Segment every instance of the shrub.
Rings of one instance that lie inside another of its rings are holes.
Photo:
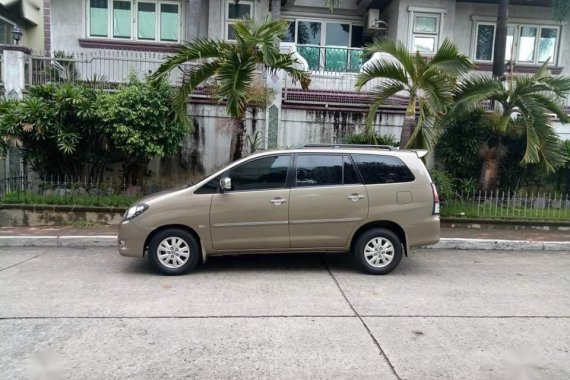
[[[453,198],[455,192],[454,191],[453,179],[450,174],[442,170],[434,169],[429,170],[432,180],[436,186],[440,199],[443,201]]]
[[[357,134],[352,134],[347,136],[344,143],[351,144],[361,144],[359,145],[373,144],[369,137],[364,133]],[[391,135],[384,135],[376,134],[377,145],[384,145],[395,146],[395,147],[399,146],[399,142],[395,136],[390,134]]]

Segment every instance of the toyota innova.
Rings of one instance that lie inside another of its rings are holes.
[[[373,274],[385,274],[395,269],[411,247],[434,244],[439,241],[440,230],[438,193],[421,158],[427,152],[400,150],[384,146],[335,145],[307,145],[299,149],[267,151],[241,159],[194,185],[153,195],[136,203],[126,211],[119,229],[119,251],[122,256],[141,257],[148,256],[153,266],[162,274],[175,275],[190,271],[210,256],[231,254],[313,252],[346,252],[351,254],[363,272]]]

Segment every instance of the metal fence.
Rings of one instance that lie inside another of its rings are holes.
[[[45,178],[32,178],[24,176],[20,177],[11,177],[0,179],[0,203],[31,204],[59,204],[83,206],[126,206],[142,196],[154,193],[173,186],[170,184],[154,182],[142,185],[133,185],[119,178],[98,179],[86,177],[77,178],[65,176],[61,177],[57,176]]]
[[[363,49],[359,48],[339,47],[325,47],[317,45],[298,45],[297,49],[299,54],[307,61],[309,70],[316,72],[351,73],[358,73],[365,61],[362,57]]]
[[[451,217],[460,217],[490,219],[540,220],[549,220],[570,222],[570,194],[550,193],[515,192],[507,191],[485,192],[478,192],[457,194],[453,197],[442,201],[441,210],[442,216]]]
[[[119,84],[128,82],[129,76],[133,74],[141,78],[154,72],[163,63],[167,56],[165,53],[152,52],[109,50],[102,50],[95,52],[88,52],[57,54],[53,57],[39,56],[30,56],[27,75],[29,85],[65,82],[79,83],[79,82],[96,84],[99,88],[111,89],[116,88]],[[181,66],[177,69],[173,70],[169,78],[172,85],[179,85],[182,81],[184,72],[192,67],[190,63]]]

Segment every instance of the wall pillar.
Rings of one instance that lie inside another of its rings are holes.
[[[185,14],[185,36],[183,36],[183,42],[189,41],[200,37],[200,29],[202,16],[203,2],[202,0],[190,0],[186,3]]]
[[[4,88],[4,96],[9,100],[18,100],[24,97],[26,71],[25,70],[25,65],[28,55],[32,53],[29,49],[19,46],[10,46],[2,45],[0,49],[2,52],[2,81]],[[4,176],[9,177],[20,177],[24,175],[24,167],[19,149],[15,147],[10,147],[4,163]]]

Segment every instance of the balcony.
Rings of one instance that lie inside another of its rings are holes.
[[[365,61],[362,57],[363,49],[359,48],[337,47],[333,47],[313,45],[297,45],[297,52],[306,60],[310,71],[321,73],[358,73]]]

